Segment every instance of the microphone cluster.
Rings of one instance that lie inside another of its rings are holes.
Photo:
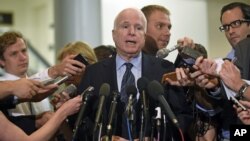
[[[153,119],[161,120],[161,113],[165,113],[174,125],[179,129],[179,125],[178,121],[170,107],[164,96],[164,89],[158,81],[154,80],[150,82],[147,78],[143,77],[137,80],[137,87],[135,85],[131,85],[126,88],[126,92],[128,96],[128,101],[125,108],[125,115],[130,124],[129,128],[132,136],[134,126],[131,122],[135,121],[135,116],[139,114],[140,119],[141,123],[139,137],[140,141],[144,140],[150,118],[150,114],[149,109],[150,105],[149,98],[151,98],[160,103],[160,105],[157,109],[161,107],[164,112],[159,112]],[[106,140],[110,140],[112,137],[112,132],[114,123],[114,119],[117,113],[117,105],[120,101],[119,97],[119,93],[115,91],[110,96],[110,84],[104,83],[100,86],[99,95],[97,110],[95,116],[93,130],[93,140],[99,140],[101,137],[103,129],[105,129],[106,136]],[[76,138],[76,135],[88,103],[91,94],[94,88],[90,86],[90,87],[85,90],[81,95],[83,96],[83,104],[81,108],[76,121],[74,130],[73,139]],[[137,101],[136,97],[137,93],[137,89],[138,88],[140,94],[139,99],[140,104],[140,109],[139,113],[136,113],[134,108]],[[108,102],[112,102],[110,104],[108,116],[107,118],[104,118],[103,112]],[[74,89],[74,86],[69,86],[68,90]],[[110,101],[106,100],[110,97]],[[102,123],[105,122],[106,124]]]

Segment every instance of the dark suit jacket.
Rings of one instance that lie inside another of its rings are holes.
[[[93,97],[92,98],[93,100],[89,106],[93,109],[88,108],[90,113],[86,115],[92,115],[94,118],[93,111],[96,111],[96,105],[99,93],[100,86],[104,83],[110,84],[111,91],[118,91],[116,72],[116,65],[115,56],[111,58],[95,64],[88,67],[86,70],[84,77],[81,82],[78,88],[80,94],[82,92],[90,85],[95,88]],[[189,124],[191,119],[191,113],[188,109],[186,105],[185,97],[184,96],[183,89],[179,87],[165,86],[166,91],[165,96],[171,107],[173,111],[176,115],[179,121],[181,127],[184,131]],[[150,81],[154,80],[161,81],[163,73],[172,72],[175,70],[173,63],[166,60],[160,59],[146,54],[142,54],[142,76],[146,77]],[[119,107],[118,103],[117,125],[116,126],[117,130],[113,134],[121,136],[121,131],[118,129],[121,129],[119,125],[120,122],[122,111]],[[109,111],[110,100],[108,97],[106,106],[104,109],[103,115],[104,124],[107,120],[107,114]],[[151,113],[150,117],[154,116],[154,107],[159,103],[150,99],[150,109]],[[104,127],[106,129],[105,124]],[[135,112],[138,113],[140,112]]]
[[[13,108],[15,108],[16,105],[14,103],[14,96],[9,96],[5,98],[0,100],[0,110],[5,110]]]
[[[241,74],[242,78],[250,80],[250,37],[246,37],[248,38],[244,39],[238,43],[236,47],[235,48],[235,57],[237,58],[236,62],[235,62],[238,67],[241,71]]]

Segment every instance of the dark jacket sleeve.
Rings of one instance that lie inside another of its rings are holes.
[[[15,106],[14,97],[15,96],[9,96],[5,98],[0,100],[0,109],[3,110],[15,108],[16,104]]]

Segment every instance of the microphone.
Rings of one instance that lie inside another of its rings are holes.
[[[98,109],[96,113],[94,128],[94,132],[95,132],[99,123],[100,119],[100,118],[102,114],[101,114],[103,110],[105,99],[109,94],[110,92],[110,85],[106,83],[103,83],[100,88],[99,93]]]
[[[84,113],[89,100],[90,95],[91,96],[94,89],[94,87],[90,86],[82,92],[81,95],[83,99],[82,105],[78,115],[77,118],[76,123],[75,121],[75,126],[73,130],[73,134],[72,138],[73,138],[72,140],[74,141],[76,138],[77,132],[81,123],[82,119]]]
[[[129,120],[134,120],[133,108],[134,98],[136,96],[137,92],[137,90],[135,86],[133,85],[128,85],[126,89],[126,92],[129,97],[128,99],[128,103],[126,107],[126,114]]]
[[[156,57],[163,58],[167,57],[169,54],[171,52],[175,50],[180,48],[180,46],[179,45],[175,45],[175,46],[169,49],[165,48],[159,49],[156,54]]]
[[[113,94],[113,100],[112,100],[109,112],[109,117],[107,127],[107,134],[109,138],[111,136],[112,124],[116,109],[117,104],[117,100],[119,96],[119,93],[116,91],[114,91]]]
[[[65,81],[69,79],[69,75],[68,77],[67,75],[62,77],[60,76],[54,79],[53,78],[42,80],[41,83],[45,86],[52,84],[55,84],[60,85],[65,82]],[[34,78],[30,77],[35,80],[38,79],[40,78],[32,77]]]
[[[172,111],[168,103],[163,95],[164,94],[164,90],[162,86],[158,81],[154,80],[152,81],[148,84],[147,90],[150,96],[154,99],[160,102],[161,105],[164,110],[168,115],[170,119],[173,123],[173,124],[179,128],[179,124],[177,119],[173,112]]]
[[[156,107],[155,109],[157,113],[156,112],[156,116],[155,119],[158,120],[160,121],[157,121],[157,126],[160,126],[162,124],[160,123],[161,117],[161,108],[160,107]]]
[[[141,125],[139,140],[142,141],[144,140],[145,133],[147,128],[148,118],[148,106],[146,94],[146,88],[149,82],[149,81],[146,77],[142,77],[137,80],[137,86],[140,94],[141,106],[142,111],[141,116]],[[145,122],[144,120],[145,118]]]
[[[73,98],[74,96],[75,98],[77,89],[75,85],[73,84],[71,84],[67,86],[61,93],[65,92],[66,93],[70,96],[69,97]]]
[[[148,106],[146,94],[146,89],[149,82],[149,81],[146,77],[142,77],[138,79],[137,84],[138,89],[140,94],[140,98],[142,103],[143,112],[146,119],[148,116]]]
[[[160,136],[161,122],[162,117],[160,116],[162,116],[161,112],[161,108],[160,107],[156,107],[155,109],[157,113],[156,112],[156,117],[155,118],[156,122],[157,136],[157,140],[160,140]]]

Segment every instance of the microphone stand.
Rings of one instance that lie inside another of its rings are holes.
[[[164,112],[163,114],[163,138],[162,136],[163,140],[164,141],[166,140],[166,125],[167,127],[166,122],[166,116]]]
[[[145,98],[143,101],[142,99],[141,106],[141,116],[140,120],[141,118],[141,123],[139,137],[139,141],[144,141],[145,135],[146,130],[148,121],[148,114],[147,110],[148,110],[146,106],[146,103],[142,103],[146,101]],[[143,98],[142,96],[141,98]]]
[[[152,121],[150,122],[152,122],[151,133],[150,137],[150,141],[154,141],[154,137],[155,123],[156,121],[154,117],[152,117]]]
[[[75,128],[73,130],[72,141],[75,141],[77,139],[77,135],[79,128],[82,123],[82,119],[83,115],[88,103],[89,98],[91,94],[91,90],[92,91],[95,89],[91,86],[90,86],[81,94],[83,99],[83,103],[78,115],[77,119],[75,123]]]
[[[128,123],[129,131],[128,132],[130,133],[131,137],[132,141],[133,139],[133,129],[134,131],[133,127],[134,115],[133,102],[134,104],[133,99],[133,98],[131,95],[129,98],[128,106],[127,104],[126,112]]]
[[[157,141],[160,141],[160,137],[161,127],[161,108],[160,107],[156,107],[155,109],[157,112],[157,114],[155,118],[156,119],[156,123],[157,135]]]
[[[104,140],[106,141],[111,141],[112,137],[112,127],[113,119],[116,113],[116,109],[118,96],[118,92],[114,91],[113,94],[113,100],[112,100],[109,112],[110,112],[109,115],[109,117],[107,127],[107,138],[109,138]]]
[[[141,114],[141,124],[140,128],[139,141],[144,141],[144,115],[142,111]]]
[[[102,127],[102,123],[98,123],[100,124],[97,126],[99,126],[98,131],[98,141],[101,141],[101,137],[102,129],[101,131]]]

